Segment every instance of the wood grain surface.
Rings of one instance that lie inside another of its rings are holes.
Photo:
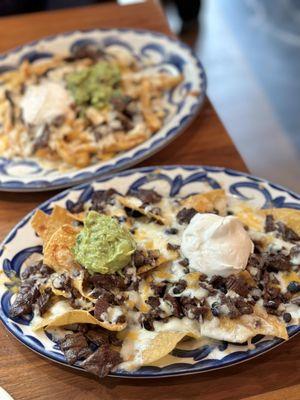
[[[191,376],[151,380],[124,379],[106,378],[100,381],[93,377],[56,364],[37,355],[16,341],[1,325],[0,330],[0,384],[17,400],[112,400],[180,399],[223,400],[269,400],[300,399],[299,387],[300,373],[300,354],[299,337],[295,338],[276,349],[252,361],[218,371]],[[138,5],[121,7],[110,4],[6,18],[0,19],[0,51],[4,51],[30,40],[34,40],[46,35],[78,28],[117,27],[138,27],[170,33],[162,11],[158,3],[152,0]],[[208,99],[199,115],[189,128],[169,146],[141,165],[175,164],[205,164],[229,167],[245,171],[246,167],[209,101]],[[4,237],[20,218],[42,201],[50,197],[54,192],[26,194],[0,193],[0,240]]]

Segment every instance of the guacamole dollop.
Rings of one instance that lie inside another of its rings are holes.
[[[94,106],[98,108],[102,108],[108,105],[108,104],[113,97],[117,97],[121,95],[120,85],[121,77],[119,67],[115,64],[105,61],[101,61],[89,67],[71,73],[66,76],[67,89],[70,91],[76,103],[77,104],[83,106]]]
[[[135,249],[135,243],[129,232],[125,228],[121,226],[115,218],[101,214],[95,211],[90,211],[84,221],[84,227],[78,235],[76,239],[76,243],[73,250],[76,261],[86,268],[91,273],[111,274],[120,270],[130,262],[131,255]]]

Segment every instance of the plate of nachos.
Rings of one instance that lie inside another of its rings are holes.
[[[103,377],[107,375],[121,377],[161,377],[197,373],[232,365],[255,357],[279,345],[299,332],[300,302],[300,196],[281,187],[255,177],[232,170],[215,167],[148,167],[124,172],[70,189],[52,198],[25,217],[5,239],[0,251],[1,278],[0,287],[0,317],[7,329],[27,347],[52,360]]]
[[[206,87],[206,80],[203,68],[188,46],[165,35],[149,31],[128,29],[99,29],[88,31],[74,31],[45,38],[18,48],[0,56],[0,190],[19,191],[36,191],[54,189],[69,186],[128,167],[148,157],[174,139],[191,121],[203,103]]]

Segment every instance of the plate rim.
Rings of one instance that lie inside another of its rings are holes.
[[[78,33],[87,34],[97,32],[117,32],[115,33],[129,32],[140,35],[148,35],[168,41],[173,43],[187,51],[189,55],[195,62],[195,70],[201,79],[201,92],[196,98],[197,100],[190,110],[183,118],[185,119],[183,123],[179,122],[177,127],[172,127],[165,133],[165,137],[160,140],[157,144],[154,143],[147,148],[142,148],[132,155],[130,160],[126,160],[126,151],[120,155],[119,165],[113,164],[105,171],[101,172],[105,165],[95,167],[95,171],[83,171],[86,169],[79,169],[73,177],[62,177],[58,176],[55,180],[51,182],[45,177],[42,179],[34,179],[28,182],[24,182],[21,178],[16,177],[4,182],[0,179],[0,192],[39,192],[48,191],[72,187],[75,185],[83,184],[105,176],[130,168],[157,153],[168,145],[187,129],[190,124],[195,120],[204,104],[206,97],[208,81],[206,73],[202,63],[193,49],[179,39],[163,33],[147,29],[125,27],[123,28],[105,28],[77,29],[56,34],[44,36],[40,38],[15,47],[7,51],[0,54],[0,64],[10,55],[21,51],[25,48],[33,48],[43,41],[51,41],[61,37],[67,37]],[[90,176],[76,178],[77,175],[86,174]],[[141,144],[146,146],[146,144],[149,139]],[[175,130],[169,136],[168,134],[171,130]],[[58,179],[62,183],[55,183]],[[142,152],[141,156],[136,154]],[[39,182],[38,187],[35,182]]]
[[[127,176],[137,173],[150,173],[156,170],[168,171],[176,169],[187,171],[194,171],[196,170],[208,172],[219,172],[238,177],[245,177],[257,182],[264,182],[277,190],[287,193],[296,199],[300,201],[300,195],[281,185],[277,185],[267,179],[258,177],[249,173],[236,170],[231,168],[202,165],[182,165],[149,166],[131,169],[101,177],[85,183],[71,187],[51,197],[37,206],[23,217],[8,233],[0,244],[0,256],[2,256],[5,244],[10,241],[11,237],[15,235],[16,231],[27,223],[36,210],[46,207],[51,203],[65,197],[70,192],[74,191],[79,191],[89,185],[108,181],[114,178]],[[270,351],[282,344],[288,341],[300,333],[300,325],[290,325],[293,329],[287,340],[276,338],[272,339],[268,347],[257,352],[251,355],[245,354],[243,358],[234,361],[226,360],[222,362],[222,360],[215,360],[223,363],[220,365],[213,365],[209,366],[204,369],[197,368],[184,370],[181,369],[170,372],[159,371],[140,374],[138,371],[128,372],[125,371],[109,373],[109,377],[136,379],[144,379],[167,378],[176,376],[195,375],[193,374],[203,373],[230,367],[253,359]],[[43,357],[51,361],[81,371],[85,371],[78,366],[72,366],[63,361],[53,358],[47,354],[47,350],[38,349],[22,340],[23,334],[17,335],[4,320],[3,316],[1,303],[0,306],[0,320],[9,333],[26,347]]]

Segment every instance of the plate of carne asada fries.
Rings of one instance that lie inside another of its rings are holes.
[[[0,61],[0,190],[17,191],[39,191],[71,186],[117,170],[124,169],[152,155],[176,137],[194,118],[203,102],[206,88],[206,80],[203,68],[188,46],[165,35],[149,31],[128,29],[96,29],[89,31],[75,31],[51,36],[23,46],[1,56]]]

